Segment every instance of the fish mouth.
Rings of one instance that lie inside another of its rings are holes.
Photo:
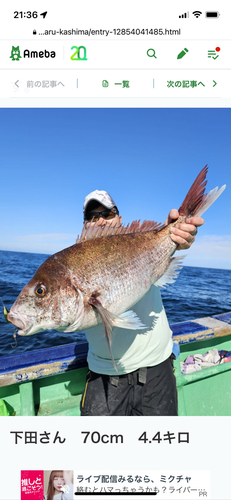
[[[20,315],[16,313],[10,311],[7,315],[7,320],[13,324],[19,329],[17,333],[20,335],[24,336],[26,335],[30,335],[30,330],[31,332],[33,325],[33,321],[28,327],[28,317],[21,314]]]

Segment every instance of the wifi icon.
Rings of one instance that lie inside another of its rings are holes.
[[[201,11],[194,11],[193,14],[196,18],[199,18],[202,13]]]

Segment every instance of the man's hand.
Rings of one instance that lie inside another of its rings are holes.
[[[179,250],[188,249],[195,240],[195,237],[197,233],[197,227],[204,225],[204,220],[200,217],[193,217],[188,219],[186,223],[180,223],[172,229],[171,227],[171,232],[170,236],[173,241],[178,244],[176,249]],[[166,225],[172,220],[179,218],[179,213],[176,209],[172,209],[169,214],[165,222]]]

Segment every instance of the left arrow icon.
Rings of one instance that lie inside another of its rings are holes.
[[[15,85],[19,88],[18,82],[20,81],[18,79],[15,83]]]

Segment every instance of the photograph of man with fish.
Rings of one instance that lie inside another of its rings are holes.
[[[99,296],[93,299],[94,306],[102,318],[108,345],[108,353],[101,326],[86,331],[86,337],[89,343],[88,358],[89,371],[86,385],[81,403],[81,414],[85,416],[94,415],[146,416],[163,415],[177,415],[177,399],[176,382],[173,370],[172,353],[173,345],[171,332],[162,302],[158,286],[150,286],[148,267],[152,266],[152,273],[162,265],[169,270],[164,261],[165,257],[158,251],[159,241],[151,244],[152,249],[156,246],[152,259],[147,258],[148,242],[144,244],[143,251],[136,252],[139,242],[139,238],[135,241],[136,235],[145,234],[161,237],[161,229],[156,233],[156,222],[152,230],[149,222],[145,225],[126,229],[127,239],[124,246],[125,235],[121,234],[122,239],[119,243],[119,261],[113,263],[113,268],[119,272],[119,276],[113,276],[112,281],[120,291],[121,300],[120,309],[124,310],[126,299],[130,302],[129,295],[134,296],[137,291],[141,295],[128,318],[128,312],[124,320],[120,317],[121,327],[112,330],[113,325],[120,326],[116,321],[118,316],[108,318],[108,311],[103,311]],[[99,231],[95,236],[91,229],[96,228],[102,230],[102,235],[107,234],[106,228],[110,227],[110,235],[105,236],[111,246],[111,235],[116,234],[118,239],[119,231],[122,227],[122,219],[114,201],[107,192],[97,190],[86,196],[84,204],[84,218],[85,224],[81,239],[85,239],[99,237]],[[173,217],[178,221],[177,228],[173,227],[170,237],[175,244],[170,243],[169,259],[174,247],[180,249],[189,248],[194,240],[196,232],[196,227],[203,225],[203,219],[199,217],[187,218],[187,224],[179,222],[179,215],[177,211],[171,210],[166,225],[170,229],[168,221],[173,223]],[[131,277],[132,273],[137,279],[131,287]],[[127,279],[126,291],[124,295],[122,289]],[[142,291],[141,280],[145,283]],[[146,257],[148,260],[146,269],[145,262]],[[127,260],[123,267],[123,259]],[[168,275],[167,281],[173,277]],[[132,254],[135,248],[135,254],[133,258]],[[142,269],[139,263],[143,261]],[[134,266],[131,262],[134,257]],[[176,269],[173,265],[173,274]],[[192,210],[190,217],[194,214]]]
[[[231,362],[229,367],[231,304],[229,281],[231,269],[231,238],[227,218],[229,201],[224,190],[230,179],[230,110],[224,109],[1,109],[4,136],[2,160],[11,175],[12,202],[7,193],[3,193],[3,211],[9,215],[3,226],[0,257],[2,265],[1,298],[5,313],[1,318],[2,336],[0,363],[0,398],[4,414],[22,414],[18,403],[6,389],[14,371],[24,387],[33,380],[32,415],[60,414],[58,398],[46,403],[46,412],[41,401],[36,400],[36,383],[40,383],[41,375],[53,384],[54,374],[64,377],[62,399],[66,403],[65,415],[100,416],[160,416],[199,415],[201,406],[194,394],[212,393],[202,414],[230,415],[230,403],[222,405],[217,395],[219,410],[211,405],[217,382],[208,388],[198,373],[206,367],[208,375],[223,373],[226,386],[231,384]],[[15,150],[9,149],[11,120],[19,124]],[[17,363],[17,355],[29,353],[31,360],[23,367]],[[78,349],[87,346],[88,353],[77,368]],[[67,352],[74,344],[75,359],[67,358]],[[51,349],[53,354],[56,345],[58,357],[43,357]],[[59,350],[65,346],[65,357],[63,361]],[[12,334],[16,335],[16,346],[12,348]],[[75,389],[78,377],[80,388],[77,395]],[[83,199],[83,223],[81,217]]]

